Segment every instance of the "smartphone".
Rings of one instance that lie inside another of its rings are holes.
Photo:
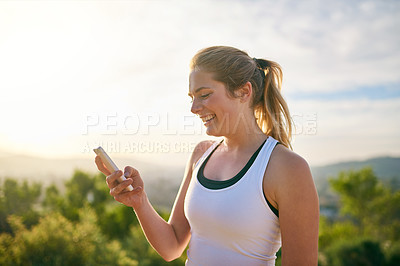
[[[116,165],[111,159],[101,146],[100,146],[97,148],[93,149],[96,154],[100,157],[102,161],[109,171],[114,172],[119,170],[119,169]],[[121,182],[125,180],[126,180],[125,176],[123,175],[117,179]],[[126,189],[126,190],[131,191],[133,190],[133,188],[130,184]]]

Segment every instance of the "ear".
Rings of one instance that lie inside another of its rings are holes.
[[[241,102],[246,102],[250,100],[251,100],[252,92],[252,85],[248,80],[243,86],[236,90],[235,95],[239,98]]]

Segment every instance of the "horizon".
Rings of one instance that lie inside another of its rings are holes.
[[[400,3],[395,1],[339,1],[324,3],[288,1],[251,1],[226,1],[197,1],[185,2],[167,1],[129,2],[123,1],[77,2],[0,1],[0,31],[0,72],[3,76],[0,80],[0,109],[2,125],[0,129],[0,155],[8,153],[47,158],[94,158],[93,148],[100,143],[108,144],[111,157],[139,156],[145,161],[184,166],[193,146],[202,139],[216,139],[205,135],[200,119],[190,113],[190,100],[187,96],[189,63],[193,55],[202,48],[214,45],[229,45],[247,51],[251,57],[266,58],[277,62],[282,66],[284,76],[282,93],[288,104],[296,129],[293,143],[294,151],[306,159],[311,166],[320,166],[337,162],[385,156],[400,156],[400,119],[400,35],[396,33],[400,25]]]
[[[52,156],[41,155],[22,153],[5,152],[0,149],[0,158],[23,157],[32,159],[47,160],[61,160],[59,161],[68,160],[93,160],[93,164],[94,166],[94,158],[97,154],[81,154],[74,156],[75,155],[59,156],[56,157]],[[380,155],[378,154],[373,156],[348,159],[340,159],[337,161],[333,161],[321,164],[309,164],[311,168],[318,167],[322,167],[345,163],[350,163],[363,162],[378,159],[400,159],[400,155],[382,154]],[[141,159],[134,155],[127,153],[123,154],[109,153],[112,154],[112,158],[118,161],[134,160]],[[154,163],[149,160],[140,160],[140,163],[160,165],[162,166],[169,163],[168,162],[158,161]],[[172,166],[176,167],[185,166],[180,163]],[[95,170],[97,171],[97,167],[93,166]]]

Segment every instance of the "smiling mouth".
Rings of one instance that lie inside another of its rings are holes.
[[[213,115],[206,115],[208,116],[200,117],[205,125],[207,123],[209,122],[215,118],[217,116]]]

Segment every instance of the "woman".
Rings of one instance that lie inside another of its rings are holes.
[[[274,265],[277,252],[282,245],[282,265],[317,265],[319,207],[318,198],[308,164],[304,159],[291,151],[291,118],[286,104],[280,93],[282,73],[279,65],[271,61],[251,58],[244,52],[232,47],[216,46],[201,50],[192,58],[189,82],[189,95],[192,99],[191,111],[202,119],[208,135],[224,137],[221,142],[204,141],[198,144],[188,161],[184,178],[175,201],[169,221],[164,221],[152,207],[143,188],[144,184],[137,169],[127,166],[125,170],[112,173],[105,167],[100,158],[96,157],[96,165],[106,175],[110,193],[116,200],[134,209],[149,243],[165,260],[170,261],[178,258],[189,243],[187,265]],[[123,173],[127,179],[120,184],[116,181]],[[123,191],[129,184],[135,189],[130,192]]]

